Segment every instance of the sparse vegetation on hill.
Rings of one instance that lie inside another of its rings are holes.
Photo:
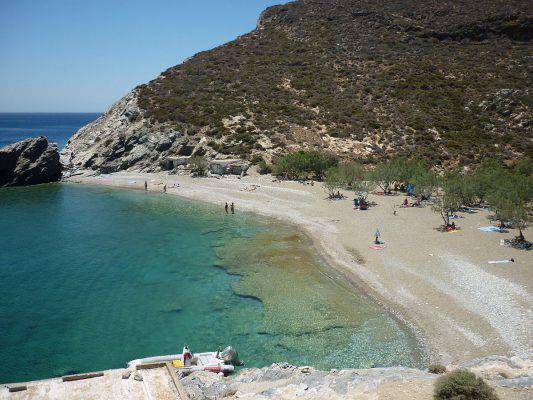
[[[103,172],[126,170],[158,171],[168,164],[168,157],[187,156],[192,152],[207,158],[241,158],[265,166],[285,154],[302,150],[336,155],[343,161],[359,160],[364,163],[378,164],[399,156],[417,157],[445,169],[475,165],[488,158],[509,163],[520,157],[533,157],[531,46],[533,19],[529,0],[484,0],[480,2],[445,0],[328,0],[299,0],[264,11],[255,30],[217,48],[199,53],[179,65],[169,68],[154,80],[138,87],[118,102],[100,118],[77,133],[62,152],[70,168],[91,169]],[[380,173],[387,174],[390,166],[384,166]],[[432,177],[421,175],[418,179],[428,181]],[[381,184],[388,185],[384,175]]]
[[[223,154],[233,154],[246,158],[265,149],[274,154],[284,153],[288,146],[310,150],[327,149],[344,157],[359,156],[381,159],[396,154],[418,155],[439,164],[471,164],[486,156],[508,159],[531,153],[531,75],[528,71],[532,22],[527,1],[486,0],[481,3],[469,2],[404,0],[400,2],[341,0],[327,1],[301,0],[264,11],[257,30],[215,49],[200,53],[180,65],[170,68],[153,81],[140,87],[140,105],[153,120],[187,128],[191,133],[203,128],[214,140],[214,149]]]

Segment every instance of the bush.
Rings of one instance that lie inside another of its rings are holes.
[[[189,160],[189,165],[191,168],[191,172],[197,175],[198,176],[204,176],[207,174],[208,166],[208,161],[206,160],[204,156],[192,156]]]
[[[480,378],[476,377],[476,375],[466,370],[457,370],[439,378],[435,384],[434,397],[435,400],[499,400],[493,389]]]
[[[338,164],[338,160],[334,155],[324,154],[314,151],[298,151],[300,152],[290,153],[277,159],[274,164],[274,173],[279,176],[282,176],[286,179],[306,179],[311,173],[316,179],[321,179],[326,170]]]
[[[442,374],[446,372],[446,367],[440,364],[433,364],[428,367],[428,371],[433,374]]]
[[[272,168],[271,165],[267,164],[266,161],[262,160],[258,163],[258,172],[262,175],[266,174],[270,174],[272,172]]]

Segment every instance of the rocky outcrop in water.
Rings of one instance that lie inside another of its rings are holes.
[[[57,181],[61,178],[61,169],[60,158],[57,145],[49,143],[43,135],[36,138],[31,138],[0,148],[0,187],[32,185]]]

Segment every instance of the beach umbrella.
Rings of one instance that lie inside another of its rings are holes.
[[[376,229],[374,236],[379,238],[381,235],[379,229]]]

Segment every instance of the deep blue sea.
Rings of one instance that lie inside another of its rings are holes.
[[[19,188],[0,188],[0,383],[32,380],[73,373],[121,367],[129,360],[142,357],[177,353],[186,342],[195,351],[210,351],[219,346],[234,345],[248,366],[264,366],[276,362],[288,362],[298,365],[312,365],[323,369],[398,365],[419,366],[425,361],[411,332],[400,322],[358,290],[351,287],[315,254],[311,241],[293,228],[250,214],[226,215],[219,207],[184,200],[174,196],[136,191],[70,184],[51,184]],[[75,130],[96,115],[74,118],[72,114],[30,118],[32,129],[19,122],[19,140],[24,130],[45,129],[37,120],[46,121],[52,126]]]
[[[57,143],[60,148],[64,147],[68,139],[80,128],[96,119],[101,114],[93,113],[0,113],[0,147],[31,137],[43,135],[47,137],[50,143]]]

